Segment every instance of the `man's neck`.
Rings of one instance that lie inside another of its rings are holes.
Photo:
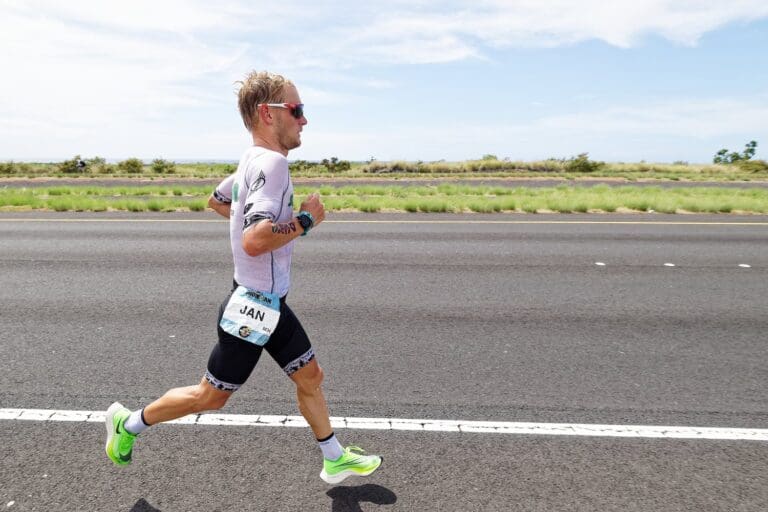
[[[265,137],[259,135],[255,133],[252,134],[253,143],[254,145],[280,153],[287,158],[288,151],[278,145],[276,141],[272,141]]]

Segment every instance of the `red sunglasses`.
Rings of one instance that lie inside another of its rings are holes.
[[[304,103],[263,103],[256,106],[264,106],[278,108],[283,108],[288,109],[290,113],[294,118],[299,119],[304,116]]]

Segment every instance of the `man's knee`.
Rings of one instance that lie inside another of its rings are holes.
[[[293,374],[292,378],[301,392],[312,392],[319,388],[324,378],[324,373],[321,367],[314,361]]]
[[[198,411],[217,410],[222,408],[226,404],[232,393],[219,390],[215,388],[205,381],[204,383],[199,384],[196,399],[196,408]]]

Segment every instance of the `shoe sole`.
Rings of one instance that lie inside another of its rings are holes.
[[[326,473],[324,469],[321,471],[320,476],[322,480],[329,484],[337,484],[343,481],[347,478],[351,476],[359,476],[366,477],[370,475],[380,468],[383,463],[383,457],[380,457],[379,464],[373,468],[367,471],[362,473],[351,470],[345,470],[338,473],[334,475],[330,475]]]
[[[105,425],[107,432],[107,439],[105,447],[106,454],[114,464],[119,466],[128,465],[127,461],[122,463],[115,461],[110,451],[110,446],[115,435],[114,428],[114,417],[116,413],[124,408],[119,402],[114,402],[108,409],[106,413]]]

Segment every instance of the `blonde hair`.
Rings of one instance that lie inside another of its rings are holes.
[[[283,101],[286,86],[293,85],[292,82],[281,75],[272,73],[265,71],[252,71],[241,81],[236,82],[240,87],[238,93],[238,106],[240,114],[246,128],[250,131],[258,122],[258,115],[256,115],[257,105],[261,103],[277,103]]]

